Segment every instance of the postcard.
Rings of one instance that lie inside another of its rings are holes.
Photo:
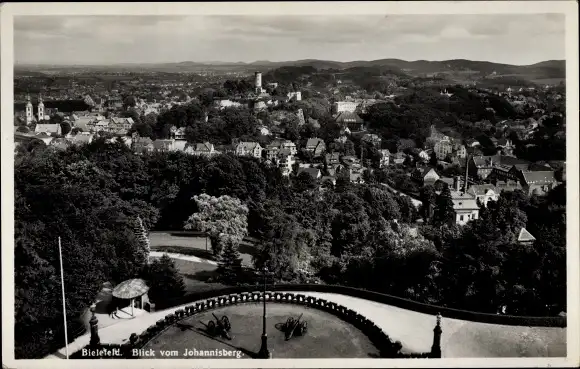
[[[210,368],[475,367],[578,367],[580,359],[578,236],[578,4],[570,1],[382,2],[325,2],[121,3],[6,3],[1,6],[2,108],[2,244],[3,366],[7,368],[94,367]]]

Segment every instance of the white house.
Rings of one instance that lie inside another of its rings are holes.
[[[243,106],[241,103],[227,99],[223,100],[216,100],[215,102],[215,106],[218,108],[222,109],[230,107],[241,107]]]
[[[472,195],[482,204],[486,207],[490,200],[493,201],[497,201],[499,197],[499,191],[494,185],[490,184],[484,184],[482,185],[474,185],[470,187],[467,191],[467,193]]]
[[[281,149],[278,153],[275,159],[276,165],[281,171],[282,175],[288,176],[292,173],[295,162],[294,156],[289,149]]]
[[[204,156],[210,156],[218,153],[215,149],[214,145],[208,142],[203,142],[205,143],[196,143],[192,145],[192,153],[193,155]]]
[[[255,142],[240,142],[235,146],[235,151],[236,155],[241,156],[251,156],[257,158],[261,158],[263,149],[259,143]]]
[[[188,154],[193,154],[194,148],[195,145],[193,145],[189,143],[185,140],[181,140],[175,139],[173,143],[173,150],[182,152]]]
[[[178,127],[172,126],[170,130],[171,134],[172,137],[176,140],[186,140],[186,128],[184,127],[176,128]]]
[[[464,225],[471,220],[478,219],[479,215],[479,207],[476,200],[475,196],[471,195],[471,194],[453,190],[451,190],[451,195],[453,204],[453,208],[455,213],[455,220],[456,224],[460,225]]]
[[[71,144],[76,145],[81,145],[87,143],[87,144],[92,142],[94,138],[94,134],[80,134],[80,133],[73,136],[71,136],[67,137],[67,139]]]
[[[62,132],[60,124],[37,124],[35,127],[35,133],[38,134],[43,133],[49,135],[54,134],[58,135],[62,134]]]
[[[288,101],[293,99],[294,97],[296,101],[301,101],[301,92],[299,91],[295,91],[297,92],[289,92],[287,95],[287,97]]]
[[[360,103],[353,101],[338,101],[333,104],[333,109],[335,114],[337,114],[343,112],[347,112],[354,113],[358,107]]]

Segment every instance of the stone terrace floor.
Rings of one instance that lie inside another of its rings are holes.
[[[441,345],[443,358],[531,357],[566,357],[566,328],[511,326],[473,322],[447,318],[443,317]],[[430,352],[433,336],[433,329],[436,323],[435,316],[424,314],[354,297],[330,293],[304,292],[304,295],[325,299],[355,310],[373,321],[380,327],[394,340],[399,340],[407,350],[415,352]],[[115,343],[120,344],[126,342],[132,333],[140,333],[167,315],[189,304],[144,315],[100,329],[99,334],[102,343]],[[69,355],[90,343],[90,334],[84,334],[69,345]],[[65,349],[63,348],[56,353],[46,359],[65,358]]]

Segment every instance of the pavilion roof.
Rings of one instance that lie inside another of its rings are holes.
[[[149,288],[143,279],[131,279],[123,282],[118,285],[113,289],[112,294],[114,297],[124,299],[132,299],[143,295],[148,292]]]

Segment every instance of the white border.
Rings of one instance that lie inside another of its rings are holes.
[[[580,365],[579,352],[580,345],[579,322],[579,267],[578,226],[579,222],[578,193],[578,120],[578,4],[574,1],[525,1],[369,2],[298,2],[242,3],[117,3],[5,3],[0,6],[1,92],[2,102],[1,115],[2,171],[2,289],[2,350],[3,364],[9,368],[38,368],[51,367],[74,368],[79,362],[36,360],[14,360],[13,342],[14,324],[14,267],[13,252],[14,228],[13,219],[13,156],[14,144],[12,135],[13,117],[13,15],[207,15],[211,14],[262,15],[282,14],[286,15],[403,14],[491,14],[506,13],[519,14],[542,13],[566,13],[567,120],[567,200],[567,237],[568,241],[567,258],[567,273],[568,291],[567,358],[453,359],[430,360],[426,359],[401,360],[375,359],[277,359],[263,361],[251,360],[205,359],[198,361],[173,359],[168,361],[158,360],[83,360],[81,365],[88,368],[109,367],[141,368],[145,365],[156,368],[193,367],[201,368],[220,367],[226,368],[287,367],[305,368],[372,367],[544,367],[549,366],[576,367]]]

